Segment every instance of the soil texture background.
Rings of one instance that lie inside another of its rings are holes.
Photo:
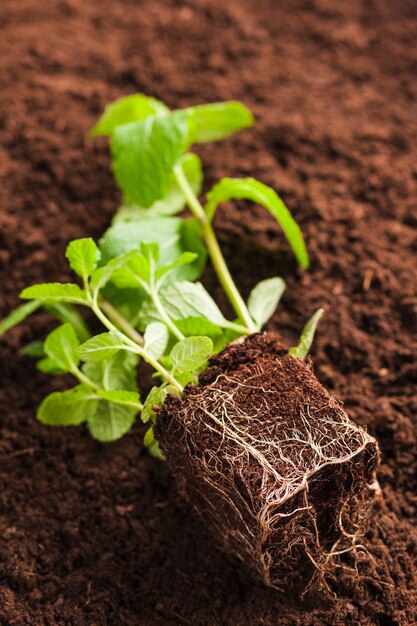
[[[52,328],[49,319],[41,314],[6,336],[0,347],[0,625],[112,625],[273,626],[407,626],[417,623],[417,415],[416,382],[417,272],[416,268],[417,184],[417,6],[408,0],[295,0],[287,3],[274,0],[139,0],[51,0],[3,0],[0,9],[0,244],[1,316],[18,303],[19,289],[34,282],[70,279],[63,258],[67,242],[74,237],[99,236],[109,223],[119,198],[110,173],[106,141],[88,141],[86,133],[107,101],[141,90],[176,106],[231,98],[242,99],[256,114],[257,127],[223,143],[202,148],[208,184],[222,176],[255,176],[278,189],[303,229],[312,260],[309,272],[296,271],[278,226],[259,207],[226,205],[218,214],[217,225],[233,271],[246,292],[262,277],[283,274],[289,286],[270,327],[291,344],[308,316],[321,305],[326,309],[313,350],[316,374],[327,389],[344,400],[347,413],[379,439],[382,452],[380,480],[385,498],[366,537],[377,573],[354,579],[340,572],[332,586],[334,593],[308,593],[301,602],[297,584],[284,594],[265,588],[234,560],[219,553],[214,542],[179,496],[165,466],[148,457],[141,447],[142,428],[138,425],[122,440],[107,447],[92,441],[84,429],[52,429],[35,422],[35,409],[43,396],[66,383],[38,373],[29,359],[18,354],[18,347]],[[204,282],[222,300],[209,269]]]

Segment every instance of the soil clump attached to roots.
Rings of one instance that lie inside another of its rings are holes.
[[[351,422],[339,401],[328,393],[315,377],[311,366],[289,355],[273,333],[261,333],[228,347],[211,361],[211,367],[200,376],[200,385],[189,385],[182,397],[169,397],[158,416],[156,434],[181,491],[218,537],[222,547],[250,565],[268,584],[285,587],[285,578],[307,563],[314,563],[316,580],[322,582],[335,566],[349,567],[367,552],[362,544],[366,515],[379,489],[375,474],[379,463],[379,450],[376,442],[363,428]]]

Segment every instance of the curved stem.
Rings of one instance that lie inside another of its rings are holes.
[[[103,299],[100,304],[101,308],[105,311],[109,318],[128,336],[134,341],[141,346],[143,346],[144,342],[142,335],[136,331],[134,327],[108,302]]]
[[[187,201],[188,206],[202,227],[203,234],[212,263],[218,278],[236,313],[241,321],[247,329],[248,333],[254,333],[258,330],[250,315],[246,305],[238,290],[227,266],[219,245],[214,231],[207,217],[203,208],[191,188],[185,176],[181,165],[177,165],[174,169],[175,178]]]
[[[159,295],[155,289],[152,293],[152,298],[156,308],[165,323],[174,336],[180,341],[184,339],[185,337],[181,332],[175,325],[174,323],[166,312],[160,300]]]

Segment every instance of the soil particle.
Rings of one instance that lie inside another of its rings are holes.
[[[281,333],[287,345],[295,341],[307,317],[320,306],[327,308],[313,350],[316,375],[325,387],[343,400],[350,417],[378,439],[383,456],[379,476],[385,499],[366,537],[379,575],[353,580],[341,572],[333,588],[337,595],[310,593],[301,602],[297,588],[278,593],[253,580],[232,557],[225,557],[179,495],[165,465],[157,463],[142,451],[140,426],[118,443],[103,447],[92,441],[84,429],[51,429],[37,423],[33,414],[42,397],[60,383],[37,372],[30,361],[18,354],[18,347],[51,328],[46,316],[40,315],[8,335],[0,347],[0,621],[7,625],[103,625],[284,626],[409,626],[417,621],[417,414],[415,353],[417,145],[416,13],[414,0],[295,0],[289,3],[266,0],[203,0],[187,1],[73,0],[2,0],[0,51],[0,241],[1,315],[15,305],[20,288],[36,281],[69,279],[63,259],[66,244],[72,237],[99,236],[109,223],[119,198],[110,175],[106,143],[87,140],[85,135],[108,100],[140,90],[162,98],[173,106],[231,98],[241,99],[256,112],[257,127],[223,143],[202,148],[208,184],[221,176],[255,176],[277,188],[303,228],[313,265],[307,273],[296,272],[279,228],[263,209],[243,203],[226,205],[218,211],[217,224],[232,270],[246,292],[261,278],[283,273],[289,285],[279,310],[268,327]],[[204,281],[221,303],[221,295],[210,271]]]

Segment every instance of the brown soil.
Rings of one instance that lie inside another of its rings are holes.
[[[312,367],[289,355],[274,333],[265,332],[256,334],[229,346],[212,360],[209,368],[200,377],[199,385],[188,385],[181,397],[169,396],[158,416],[155,432],[181,494],[186,497],[204,523],[217,537],[219,546],[239,559],[269,585],[283,591],[288,589],[295,578],[306,578],[307,570],[313,569],[308,589],[328,586],[328,581],[338,567],[357,575],[361,560],[371,564],[363,540],[368,515],[380,499],[380,489],[375,476],[380,454],[376,442],[363,428],[352,423],[336,398],[331,397],[315,377]]]
[[[18,346],[47,330],[49,323],[42,315],[9,334],[1,347],[0,528],[0,622],[5,624],[142,625],[244,626],[409,625],[417,621],[417,551],[417,420],[415,342],[417,315],[415,252],[417,177],[417,86],[416,9],[414,0],[297,0],[277,3],[272,0],[164,0],[159,1],[2,0],[0,10],[0,176],[0,260],[3,314],[17,303],[19,289],[30,282],[68,278],[62,255],[69,238],[99,235],[108,224],[117,201],[105,145],[85,140],[86,132],[106,102],[134,90],[147,91],[175,106],[232,97],[243,99],[257,114],[257,128],[221,145],[202,149],[209,182],[222,175],[253,175],[278,188],[304,229],[313,264],[309,273],[294,272],[279,229],[260,208],[225,206],[217,221],[236,275],[247,290],[260,278],[287,270],[288,290],[270,328],[281,332],[286,342],[294,341],[307,316],[320,306],[327,307],[313,351],[317,376],[331,392],[343,398],[349,415],[378,439],[382,452],[380,479],[385,501],[367,537],[380,577],[353,580],[341,574],[335,585],[336,596],[313,592],[300,601],[296,590],[280,593],[256,583],[234,559],[224,556],[178,494],[166,467],[142,452],[140,426],[117,444],[102,446],[92,441],[84,429],[50,429],[34,421],[34,408],[56,382],[35,371],[32,362],[16,353]],[[209,272],[206,283],[215,292],[215,284]]]

